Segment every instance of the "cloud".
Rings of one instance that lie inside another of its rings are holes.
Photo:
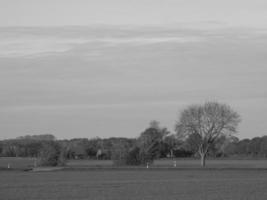
[[[126,27],[117,29],[101,27],[73,27],[53,28],[3,28],[2,26],[0,36],[0,57],[9,57],[38,56],[46,54],[53,54],[61,53],[81,48],[84,51],[86,47],[104,48],[109,46],[126,45],[147,45],[161,43],[179,43],[198,42],[203,41],[204,38],[200,36],[190,34],[186,35],[179,31],[169,31],[162,28],[158,28],[155,30],[146,29],[142,32],[139,28],[133,30]]]
[[[180,44],[206,42],[217,38],[225,39],[229,38],[244,39],[261,38],[266,37],[266,30],[255,29],[229,28],[217,22],[196,23],[200,25],[199,26],[187,24],[178,24],[174,27],[154,26],[149,27],[135,26],[131,27],[125,26],[120,27],[114,26],[100,26],[78,27],[55,27],[39,28],[41,27],[31,28],[24,27],[18,28],[15,27],[11,28],[0,28],[0,57],[25,57],[52,55],[69,52],[73,50],[88,55],[95,56],[99,56],[100,54],[90,49],[98,49],[102,50],[109,47],[120,46],[126,45],[131,46],[175,43]],[[203,28],[202,24],[212,24],[212,26],[207,28]]]
[[[203,38],[197,37],[157,37],[143,38],[139,37],[133,38],[110,38],[88,39],[82,39],[68,38],[70,39],[62,38],[64,39],[58,38],[43,38],[41,37],[37,39],[24,38],[16,39],[13,38],[11,39],[0,38],[0,56],[5,57],[33,56],[36,54],[38,55],[44,53],[59,53],[69,51],[76,47],[81,45],[86,46],[98,45],[101,46],[133,45],[145,45],[161,43],[167,43],[171,42],[173,43],[177,43],[198,42],[203,41]]]

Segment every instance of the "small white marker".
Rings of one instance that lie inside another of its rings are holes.
[[[172,163],[174,163],[174,167],[178,166],[177,165],[176,160]]]
[[[10,164],[8,162],[7,168],[10,169]]]
[[[149,168],[148,161],[147,164],[146,168]]]

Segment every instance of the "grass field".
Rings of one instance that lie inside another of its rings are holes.
[[[0,171],[0,199],[7,200],[18,200],[22,199],[33,200],[83,200],[87,199],[92,200],[174,200],[233,200],[263,200],[267,199],[267,171],[254,169],[246,170],[237,169],[233,170],[199,170],[195,169],[187,170],[151,170],[116,170],[78,171],[37,172],[9,171]]]
[[[26,169],[34,166],[34,159],[32,158],[28,158],[12,157],[0,157],[0,169],[7,168],[9,164],[10,169],[11,168],[16,169]]]
[[[267,160],[240,160],[218,159],[216,160],[207,160],[207,168],[263,168],[267,168]],[[76,168],[96,168],[100,167],[105,168],[113,167],[112,161],[108,160],[71,160],[67,162],[67,167]],[[33,167],[34,163],[34,159],[30,158],[8,158],[2,157],[0,160],[0,169],[7,168],[8,164],[11,168],[16,169],[25,169]],[[176,168],[198,168],[200,165],[200,161],[191,159],[176,159]],[[159,168],[163,167],[167,167],[169,168],[174,166],[174,161],[165,159],[167,160],[161,159],[163,160],[155,160],[153,164],[149,167]]]
[[[56,200],[60,199],[69,200],[67,199],[83,200],[87,199],[94,200],[123,200],[127,199],[131,200],[135,199],[152,200],[171,200],[175,199],[188,200],[248,200],[263,200],[267,199],[267,160],[208,160],[206,169],[199,168],[199,160],[178,160],[176,162],[176,168],[173,167],[173,161],[169,160],[156,160],[149,170],[144,167],[144,166],[135,170],[119,168],[115,170],[109,169],[113,166],[111,161],[70,160],[67,164],[67,169],[62,171],[30,172],[25,172],[21,170],[0,170],[0,200],[16,200],[25,199],[30,200],[43,199]],[[0,169],[6,169],[9,162],[11,169],[25,169],[33,166],[33,159],[27,158],[0,158]],[[89,170],[92,168],[103,170]],[[168,169],[173,168],[173,170]]]
[[[207,160],[206,164],[208,168],[266,168],[267,170],[267,160],[234,160],[223,159],[219,160]],[[108,160],[98,160],[100,161],[93,160],[95,161],[89,160],[70,160],[72,161],[68,161],[67,166],[76,168],[97,167],[111,167],[112,165],[112,161]],[[177,159],[176,162],[176,168],[196,168],[200,167],[200,162],[199,160],[187,159]],[[174,161],[166,159],[167,160],[161,159],[163,160],[155,160],[151,167],[173,167],[174,165]]]

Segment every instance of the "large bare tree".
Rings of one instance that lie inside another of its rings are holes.
[[[236,133],[238,124],[241,120],[239,114],[231,109],[231,107],[225,104],[221,104],[216,102],[208,102],[203,105],[192,105],[188,107],[182,111],[178,120],[175,127],[178,137],[185,138],[191,137],[194,138],[194,144],[201,158],[201,164],[204,168],[205,164],[206,156],[211,145],[217,142],[217,139],[224,135],[226,136]]]

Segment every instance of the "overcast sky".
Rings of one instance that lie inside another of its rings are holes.
[[[267,2],[263,0],[204,0],[200,1],[186,0],[137,0],[133,1],[115,0],[0,0],[0,139],[10,138],[28,134],[54,134],[57,138],[122,136],[129,137],[137,137],[148,125],[149,121],[156,120],[173,132],[175,123],[181,110],[192,103],[201,103],[214,100],[231,105],[242,117],[238,135],[241,138],[267,135],[267,88]]]

